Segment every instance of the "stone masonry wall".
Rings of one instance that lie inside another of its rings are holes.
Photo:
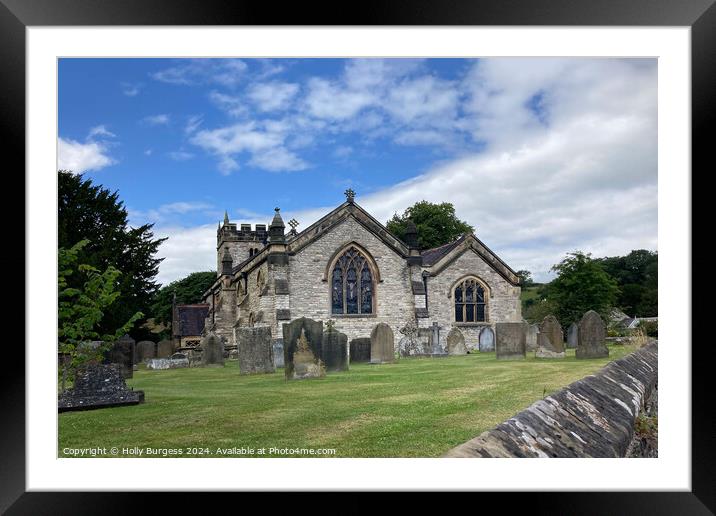
[[[435,276],[429,277],[427,282],[429,321],[437,321],[441,327],[440,334],[440,345],[446,350],[446,337],[452,327],[457,326],[465,337],[465,343],[468,350],[477,350],[479,331],[485,326],[494,327],[495,322],[518,322],[522,321],[520,295],[521,287],[512,285],[499,274],[471,249],[461,255]],[[469,275],[473,275],[482,280],[489,288],[490,294],[487,300],[487,322],[480,324],[463,324],[454,322],[454,301],[452,297],[452,289],[457,281]]]
[[[349,217],[315,241],[290,257],[289,279],[291,320],[304,317],[325,321],[333,318],[336,322],[335,329],[348,335],[349,341],[355,338],[369,337],[373,328],[380,322],[388,324],[394,332],[396,347],[400,336],[399,329],[405,325],[408,320],[414,320],[414,308],[410,272],[405,259],[394,252],[378,238],[353,219]],[[375,289],[376,313],[370,316],[354,317],[331,314],[330,299],[330,281],[323,281],[327,265],[334,253],[354,240],[372,255],[378,267],[382,281],[377,283]]]
[[[656,387],[658,376],[658,344],[654,342],[618,360],[611,362],[595,374],[588,376],[541,400],[489,431],[449,451],[445,457],[592,457],[599,458],[622,457],[626,455],[634,433],[634,426],[638,415],[642,412]]]

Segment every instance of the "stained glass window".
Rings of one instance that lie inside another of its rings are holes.
[[[486,322],[486,312],[485,289],[477,280],[469,278],[459,283],[454,289],[455,317],[455,322]]]
[[[373,314],[373,275],[366,259],[357,248],[352,246],[338,258],[333,270],[331,291],[332,301],[332,314]]]

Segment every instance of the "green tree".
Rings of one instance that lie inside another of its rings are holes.
[[[138,311],[148,313],[151,302],[159,287],[155,280],[161,259],[155,257],[159,247],[165,238],[154,238],[151,223],[134,228],[129,226],[127,212],[116,191],[112,192],[68,171],[58,171],[58,247],[69,249],[81,240],[90,240],[87,245],[78,250],[78,262],[102,270],[112,267],[121,271],[116,288],[118,295],[111,310],[105,311],[98,327],[99,333],[110,333],[120,327]],[[67,278],[69,287],[81,288],[81,278],[75,275]],[[141,336],[140,324],[144,321],[135,321],[132,335]]]
[[[534,282],[532,278],[530,270],[520,270],[516,273],[520,280],[520,286],[524,288],[533,286]]]
[[[552,271],[556,272],[557,276],[547,287],[548,298],[554,305],[556,316],[564,327],[578,320],[589,310],[595,310],[605,318],[614,304],[619,294],[617,283],[610,275],[606,273],[599,261],[592,259],[590,254],[585,254],[580,251],[569,253],[566,258],[552,267]]]
[[[620,309],[629,315],[646,317],[658,315],[658,253],[642,249],[631,251],[628,255],[622,256],[601,258],[596,260],[603,266],[605,271],[617,281],[620,291],[616,304]]]
[[[89,240],[82,240],[69,249],[59,248],[58,254],[58,350],[66,358],[63,362],[61,387],[64,392],[66,380],[71,378],[77,368],[89,361],[99,359],[108,346],[126,333],[144,315],[139,311],[131,315],[122,325],[110,332],[99,331],[99,325],[108,309],[113,309],[120,295],[117,289],[121,272],[110,265],[102,272],[90,265],[78,263],[78,254],[89,244]],[[107,344],[97,348],[92,348],[87,345],[91,340],[101,340]],[[80,287],[69,286],[72,277]]]
[[[407,208],[402,215],[395,214],[386,224],[387,229],[398,238],[404,241],[407,221],[411,220],[417,226],[418,246],[421,250],[433,248],[452,242],[462,234],[474,232],[474,228],[466,222],[461,220],[456,216],[454,207],[451,203],[445,202],[437,204],[422,200]]]
[[[171,323],[172,319],[172,301],[175,294],[177,304],[200,303],[203,293],[210,288],[215,281],[217,276],[215,271],[205,271],[192,273],[182,279],[174,281],[167,285],[162,287],[155,296],[154,301],[151,307],[151,313],[154,319],[155,323]]]

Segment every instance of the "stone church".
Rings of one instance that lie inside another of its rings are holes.
[[[498,322],[522,322],[519,279],[515,272],[473,234],[465,234],[448,244],[421,252],[417,247],[416,226],[409,227],[403,242],[355,202],[353,190],[346,190],[346,201],[301,232],[296,231],[296,220],[289,221],[292,228],[288,233],[277,207],[270,226],[230,223],[227,215],[217,231],[217,281],[204,295],[204,302],[209,305],[204,331],[214,331],[230,345],[235,345],[234,327],[269,326],[274,339],[282,339],[282,325],[300,316],[323,321],[334,320],[336,329],[351,338],[370,337],[372,329],[380,322],[388,324],[394,332],[396,345],[409,327],[414,335],[437,335],[440,346],[445,350],[447,333],[456,326],[463,333],[468,351],[477,350],[481,330]]]

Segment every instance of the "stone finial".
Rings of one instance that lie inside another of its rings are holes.
[[[231,275],[232,271],[233,263],[233,259],[231,255],[228,247],[225,247],[224,252],[222,258],[222,275]]]
[[[229,220],[228,213],[225,209],[224,221],[223,219],[224,225],[228,225],[229,224]]]
[[[411,248],[418,248],[418,240],[417,227],[414,222],[409,218],[406,223],[405,238],[405,243]]]
[[[356,192],[349,188],[343,193],[346,195],[346,198],[349,203],[353,203],[354,201],[355,193]]]
[[[275,210],[275,214],[271,223],[269,227],[269,241],[272,243],[285,243],[285,238],[284,231],[285,227],[284,223],[280,214],[280,208],[276,207]]]

